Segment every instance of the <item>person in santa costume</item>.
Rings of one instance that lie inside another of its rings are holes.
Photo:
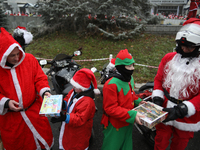
[[[164,107],[164,111],[168,112],[168,116],[164,121],[164,123],[157,124],[156,129],[155,145],[154,148],[156,150],[164,150],[168,147],[170,138],[172,137],[171,141],[170,150],[184,150],[187,146],[189,140],[193,138],[194,132],[195,132],[200,130],[200,59],[199,55],[200,39],[200,19],[195,18],[191,18],[184,23],[182,28],[177,32],[175,39],[177,43],[176,52],[172,52],[167,54],[163,57],[161,61],[156,75],[154,81],[154,89],[152,95],[153,102],[159,105]]]
[[[38,62],[32,54],[24,53],[24,52],[19,44],[5,29],[1,27],[0,40],[0,72],[1,76],[0,81],[0,131],[3,145],[6,150],[36,150],[43,149],[50,150],[53,144],[53,136],[49,122],[46,117],[39,116],[39,113],[42,102],[42,96],[46,95],[49,96],[51,95],[47,77],[42,70],[38,63]]]
[[[103,124],[104,128],[103,132],[104,136],[102,150],[132,150],[133,146],[132,135],[133,126],[134,122],[135,122],[141,125],[140,117],[145,117],[136,111],[132,109],[140,104],[146,103],[136,96],[134,90],[135,85],[134,84],[134,80],[132,76],[134,69],[134,64],[135,62],[133,58],[129,53],[127,49],[120,51],[117,55],[115,60],[115,64],[116,70],[112,77],[105,82],[103,89],[103,115],[101,120],[101,124]]]
[[[197,11],[199,6],[199,0],[191,0],[190,5],[189,12],[187,18],[187,19],[192,18],[196,18]]]
[[[31,32],[28,32],[26,28],[21,26],[17,26],[13,33],[13,35],[14,39],[18,42],[24,51],[25,53],[25,47],[32,42],[33,38],[33,36]]]
[[[59,139],[59,147],[60,149],[69,150],[75,149],[76,150],[87,150],[89,147],[89,141],[91,136],[93,124],[93,119],[96,110],[94,100],[95,94],[100,94],[99,88],[98,90],[97,87],[97,82],[94,75],[92,71],[86,68],[83,68],[76,72],[72,79],[71,78],[70,82],[73,86],[73,88],[64,99],[62,108],[66,112],[63,114],[62,112],[60,117],[58,118],[53,117],[51,120],[52,123],[61,122],[62,122]]]

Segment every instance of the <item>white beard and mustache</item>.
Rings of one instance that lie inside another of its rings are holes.
[[[181,56],[180,54],[176,54],[172,60],[167,63],[164,69],[164,73],[166,76],[163,86],[165,89],[170,88],[170,92],[169,90],[170,96],[171,96],[177,99],[188,99],[192,92],[192,95],[196,95],[197,94],[199,90],[200,70],[200,59],[198,58],[194,58],[190,60],[190,62],[188,58],[181,58]],[[189,62],[188,66],[186,63],[189,61]]]

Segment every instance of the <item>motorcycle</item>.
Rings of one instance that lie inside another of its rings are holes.
[[[110,59],[110,62],[105,64],[104,65],[102,69],[103,70],[97,70],[97,68],[93,67],[92,66],[91,71],[100,73],[99,83],[104,84],[111,76],[112,78],[112,73],[114,73],[116,68],[111,64],[112,59]],[[154,147],[154,140],[156,133],[156,129],[155,127],[151,129],[148,128],[142,125],[136,124],[136,123],[134,124],[137,130],[143,135],[147,142],[151,147]],[[155,82],[147,82],[147,83],[140,87],[138,91],[135,91],[136,95],[146,101],[148,101],[152,102],[151,96],[153,91],[154,83]]]
[[[58,94],[63,94],[65,97],[68,93],[73,87],[70,83],[70,80],[73,76],[79,69],[81,65],[77,64],[72,58],[75,56],[79,56],[82,54],[81,50],[83,49],[81,48],[80,48],[76,51],[74,51],[73,55],[60,54],[56,55],[54,59],[52,61],[42,60],[39,61],[40,65],[43,67],[46,65],[50,64],[51,65],[49,69],[46,73],[47,76],[48,74],[51,78],[51,79],[53,86],[53,91],[55,91],[57,95]]]

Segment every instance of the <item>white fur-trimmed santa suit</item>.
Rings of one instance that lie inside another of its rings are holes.
[[[159,66],[159,68],[156,76],[154,82],[154,90],[152,96],[152,97],[157,96],[164,98],[164,107],[165,107],[169,108],[174,106],[175,104],[174,103],[170,101],[164,96],[163,87],[163,85],[168,92],[169,92],[170,96],[179,99],[185,100],[183,103],[187,105],[188,109],[188,115],[182,119],[178,119],[174,121],[170,121],[166,124],[171,125],[181,130],[186,131],[196,131],[200,130],[200,64],[199,60],[200,61],[199,57],[197,58],[192,59],[188,65],[185,64],[188,60],[187,58],[183,59],[183,57],[181,60],[181,55],[175,52],[171,53],[168,53],[162,60]],[[174,68],[170,68],[170,74],[169,76],[169,71],[167,65],[168,62],[172,60],[172,59],[178,62],[179,63],[173,64]],[[168,74],[168,78],[166,80],[166,73]],[[165,80],[167,82],[162,82]]]
[[[73,97],[74,93],[73,88],[64,99],[67,103],[67,108],[68,106],[69,108],[69,112],[70,118],[69,123],[67,123],[63,121],[62,124],[60,132],[59,143],[59,147],[60,149],[69,150],[73,149],[80,150],[87,150],[89,145],[89,142],[93,125],[93,119],[95,112],[95,105],[94,100],[90,97],[86,96],[82,96],[77,99],[78,98],[71,98]],[[73,99],[73,103],[70,107],[69,106],[69,103],[71,99]]]
[[[187,106],[188,110],[188,114],[183,118],[181,119],[179,118],[175,120],[167,122],[166,125],[169,125],[174,127],[180,130],[180,132],[183,131],[188,131],[192,132],[199,131],[200,129],[200,58],[194,58],[190,61],[188,65],[185,63],[188,62],[188,58],[181,58],[181,55],[175,52],[173,52],[165,55],[160,63],[158,71],[154,81],[154,90],[152,94],[152,97],[158,96],[164,99],[163,107],[168,108],[173,108],[176,104],[167,99],[164,95],[163,88],[167,90],[171,97],[178,99],[184,100],[183,103]],[[164,136],[166,135],[161,135]]]
[[[42,100],[42,95],[46,90],[50,90],[47,77],[42,70],[34,56],[30,54],[24,53],[22,49],[17,42],[13,39],[11,35],[8,35],[4,28],[1,28],[0,41],[0,75],[1,73],[0,82],[0,130],[3,143],[5,150],[36,150],[45,149],[50,150],[53,144],[53,136],[50,125],[46,117],[39,116],[39,111],[41,106]],[[17,64],[12,67],[6,66],[6,61],[8,56],[16,46],[20,51],[20,60]],[[26,108],[30,106],[26,111],[15,112],[11,112],[8,108],[4,108],[5,102],[9,99],[14,100],[19,103],[19,107]]]

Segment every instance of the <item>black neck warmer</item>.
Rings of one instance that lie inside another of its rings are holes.
[[[195,47],[195,50],[193,52],[189,53],[185,53],[182,49],[180,45],[178,43],[178,46],[176,48],[176,52],[182,55],[181,58],[192,58],[200,56],[199,55],[199,47]]]
[[[117,66],[116,67],[117,71],[122,75],[122,78],[121,79],[126,82],[129,82],[131,79],[131,75],[132,75],[134,70],[127,70],[125,67],[125,65],[119,65]]]
[[[8,66],[12,68],[14,65],[8,62],[6,62],[6,66]]]
[[[77,98],[77,99],[82,96],[87,96],[92,98],[93,100],[95,97],[95,95],[93,89],[94,91],[93,84],[92,87],[89,89],[85,91],[79,92],[81,93],[76,93],[74,89],[74,95],[77,95],[73,98]]]

